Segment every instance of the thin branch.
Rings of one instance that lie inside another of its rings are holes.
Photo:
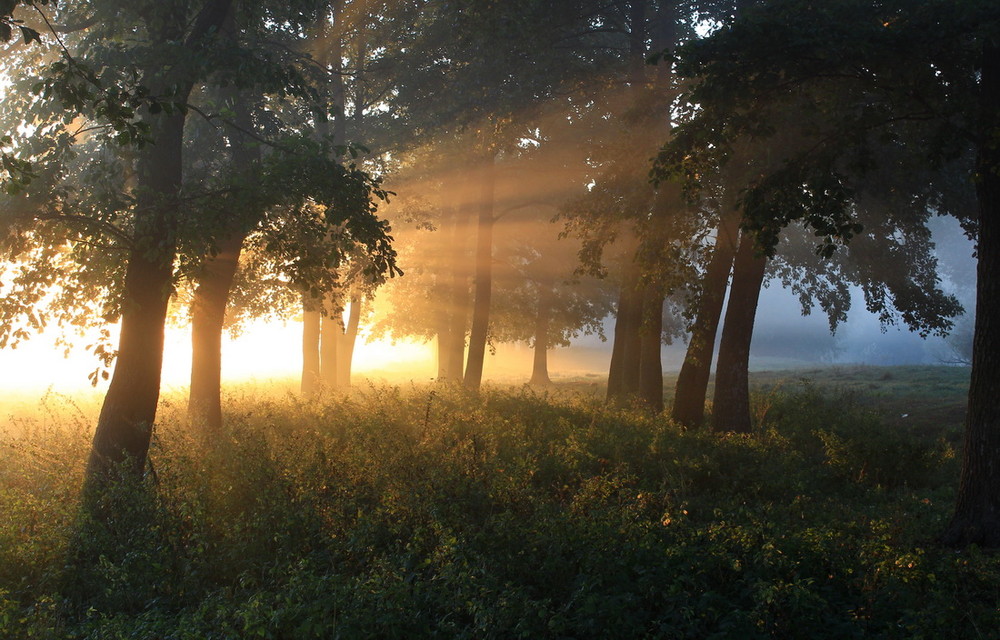
[[[71,223],[76,223],[96,227],[130,246],[132,245],[133,239],[123,231],[111,223],[98,219],[86,216],[76,214],[54,213],[48,213],[46,214],[38,214],[33,217],[41,221],[61,221]]]

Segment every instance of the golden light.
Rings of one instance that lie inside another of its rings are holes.
[[[62,393],[77,393],[92,390],[87,375],[99,366],[99,361],[83,347],[93,341],[95,333],[75,340],[76,347],[64,355],[65,349],[57,345],[55,336],[48,333],[40,335],[14,349],[0,350],[0,366],[6,373],[2,393],[40,396],[50,389]],[[244,333],[235,339],[225,338],[223,346],[223,383],[297,381],[301,371],[301,323],[260,323],[249,325]],[[367,342],[362,334],[356,344],[353,370],[358,378],[368,376],[393,382],[430,379],[435,374],[433,345],[403,340],[394,342],[387,340]],[[169,327],[166,332],[162,384],[163,392],[183,392],[189,382],[191,358],[190,329]],[[104,392],[107,381],[100,381],[95,391]],[[113,344],[117,339],[117,326],[112,331]]]

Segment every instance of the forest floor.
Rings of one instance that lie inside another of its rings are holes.
[[[477,398],[442,386],[359,384],[354,392],[305,403],[290,393],[237,388],[226,398],[226,429],[204,435],[184,423],[182,399],[165,397],[145,481],[116,487],[102,505],[115,516],[97,521],[81,513],[78,497],[94,407],[55,395],[34,415],[19,409],[0,438],[0,637],[7,638],[910,638],[987,638],[1000,629],[1000,556],[974,547],[957,553],[934,544],[954,501],[967,369],[936,367],[835,367],[753,375],[756,433],[745,437],[681,430],[664,417],[602,406],[600,387],[587,377],[540,391],[522,387],[488,387]]]

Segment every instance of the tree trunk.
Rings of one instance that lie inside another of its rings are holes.
[[[491,150],[482,167],[481,179],[481,193],[479,205],[478,228],[475,269],[475,294],[472,324],[470,333],[468,358],[464,378],[464,386],[471,390],[478,390],[481,384],[488,330],[492,291],[492,246],[495,179],[495,159]]]
[[[626,331],[623,337],[624,343],[621,374],[622,384],[622,391],[621,400],[635,397],[639,390],[640,368],[640,363],[642,351],[641,330],[643,311],[642,290],[637,277],[625,310],[626,315],[625,324]]]
[[[320,324],[320,378],[323,389],[327,391],[334,390],[338,388],[339,348],[343,333],[342,309],[338,302],[333,301],[329,294],[324,301],[324,310]]]
[[[743,232],[734,262],[733,278],[720,346],[713,406],[713,430],[723,432],[751,433],[752,428],[749,403],[748,365],[755,317],[766,264],[766,257],[757,253],[755,237]]]
[[[230,211],[216,235],[216,253],[205,257],[203,273],[199,277],[192,304],[192,362],[188,408],[189,421],[212,432],[222,427],[221,399],[222,335],[226,309],[233,280],[238,268],[242,247],[249,229],[254,225],[261,210],[257,203],[248,201],[247,197],[228,198]],[[260,146],[248,144],[247,135],[254,127],[250,100],[233,90],[229,96],[236,112],[236,126],[229,130],[232,172],[238,186],[241,182],[248,187],[259,178],[257,170],[260,160]],[[235,35],[230,32],[229,36],[235,41]]]
[[[214,257],[206,259],[204,270],[199,279],[192,303],[192,359],[188,411],[189,419],[192,424],[201,426],[210,431],[219,430],[222,425],[221,397],[222,337],[226,309],[231,287],[238,265],[244,234],[238,233],[220,241],[217,246],[218,252]]]
[[[1000,378],[1000,308],[996,305],[1000,297],[1000,145],[996,132],[1000,130],[1000,46],[988,41],[984,46],[981,80],[982,137],[978,145],[976,190],[979,206],[979,231],[977,247],[977,301],[971,377],[960,483],[954,515],[941,538],[942,544],[957,547],[975,544],[987,547],[1000,547],[1000,396],[997,392],[997,383]]]
[[[438,304],[436,315],[437,357],[437,371],[436,380],[440,382],[448,381],[460,376],[461,362],[457,373],[452,368],[452,363],[449,357],[449,350],[454,340],[452,334],[452,301],[454,297],[453,286],[457,286],[452,272],[455,260],[452,253],[456,251],[455,243],[458,212],[454,206],[442,206],[442,235],[444,240],[438,252],[441,262],[434,290]]]
[[[687,350],[677,381],[672,416],[675,422],[689,428],[700,427],[704,418],[704,408],[716,338],[730,273],[736,251],[738,233],[738,215],[726,214],[720,221],[715,246],[702,282],[702,287],[696,319],[692,327]]]
[[[642,322],[639,330],[640,338],[639,377],[637,390],[639,398],[643,404],[655,413],[660,413],[664,410],[663,396],[662,345],[664,290],[659,284],[653,283],[645,285],[642,306]]]
[[[626,266],[619,296],[609,373],[606,401],[610,403],[624,404],[630,394],[635,393],[638,380],[638,356],[640,352],[639,345],[638,327],[641,314],[638,292],[639,270],[638,264],[634,260]]]
[[[170,115],[161,114],[151,118],[151,130],[156,143],[141,151],[137,168],[137,201],[132,248],[129,254],[123,290],[121,331],[117,359],[109,388],[100,413],[87,466],[87,492],[97,488],[123,463],[133,475],[141,475],[145,467],[158,402],[167,304],[171,292],[177,230],[177,198],[182,179],[182,151],[185,116],[181,113]],[[203,6],[188,35],[184,38],[184,15],[178,15],[179,22],[159,25],[155,32],[158,42],[184,39],[184,46],[193,50],[220,28],[231,7],[231,0],[211,0]],[[173,85],[175,100],[186,102],[193,85],[193,80],[163,77],[170,72],[163,69],[152,69],[143,74],[154,95],[166,93],[165,89]]]
[[[350,306],[348,310],[348,320],[347,325],[342,335],[342,341],[338,349],[339,363],[337,382],[338,387],[344,389],[350,388],[352,383],[351,379],[352,375],[353,358],[359,327],[362,302],[362,296],[357,292],[352,292],[350,299]]]
[[[321,385],[320,370],[321,359],[320,354],[321,314],[318,308],[319,302],[307,294],[303,294],[303,323],[301,393],[307,396],[315,395],[319,390]]]
[[[450,252],[451,261],[450,270],[450,298],[446,301],[448,322],[447,339],[445,350],[447,380],[457,383],[463,381],[463,373],[470,292],[469,288],[467,244],[470,210],[467,205],[457,207]]]
[[[168,300],[171,293],[176,231],[176,200],[181,181],[181,161],[184,115],[161,116],[153,125],[157,144],[144,149],[139,158],[137,174],[137,206],[133,248],[129,256],[124,285],[121,328],[118,355],[108,391],[100,413],[87,468],[88,482],[98,481],[127,460],[131,471],[138,476],[143,472],[154,422],[159,392],[164,340],[164,329]]]
[[[550,342],[549,337],[553,289],[553,283],[549,280],[543,280],[538,283],[539,291],[538,307],[536,317],[533,353],[533,369],[529,384],[535,386],[547,386],[551,384],[547,369],[547,354]]]

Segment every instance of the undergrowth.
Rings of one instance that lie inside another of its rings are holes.
[[[151,450],[151,471],[141,483],[117,486],[104,497],[114,517],[98,522],[81,515],[77,498],[90,436],[86,421],[27,423],[0,442],[0,637],[7,638],[822,638],[987,638],[1000,624],[1000,560],[974,548],[958,553],[937,548],[932,541],[948,517],[958,470],[947,435],[887,426],[869,408],[846,395],[828,396],[812,388],[767,396],[756,434],[742,437],[681,430],[663,417],[607,408],[585,396],[543,396],[527,390],[486,390],[476,399],[451,389],[386,387],[306,403],[296,398],[229,398],[225,431],[209,435],[187,428],[174,407],[164,407]]]

